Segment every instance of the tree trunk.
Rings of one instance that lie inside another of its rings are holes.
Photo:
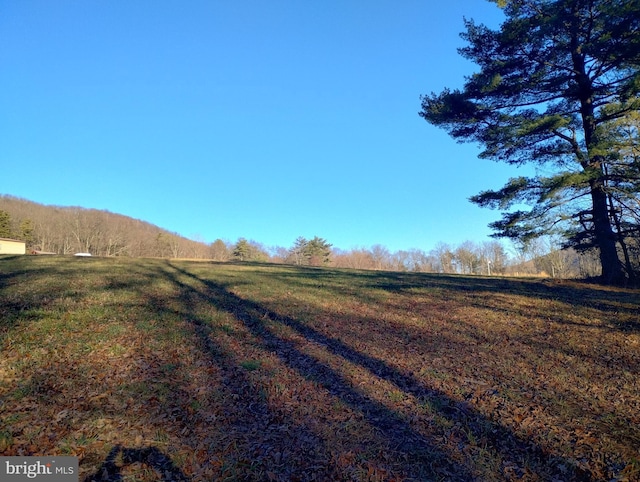
[[[575,74],[574,79],[578,88],[578,94],[587,156],[577,155],[584,170],[596,173],[590,182],[595,243],[599,250],[599,254],[602,270],[601,280],[606,284],[622,284],[626,280],[622,264],[619,259],[616,246],[616,237],[608,213],[608,201],[604,183],[603,160],[600,155],[594,155],[594,148],[598,146],[597,128],[594,104],[594,94],[595,90],[592,79],[588,76],[584,55],[579,37],[581,21],[577,3],[573,5],[571,35],[571,56]]]
[[[616,212],[614,201],[614,198],[609,190],[607,194],[608,202],[609,203],[608,207],[616,232],[618,245],[619,244],[623,254],[624,265],[628,277],[630,281],[635,281],[635,275],[628,248],[625,239],[625,235],[622,228],[620,218]]]
[[[608,214],[608,205],[606,195],[598,179],[591,182],[591,194],[593,206],[593,214],[594,234],[596,243],[599,249],[599,256],[602,268],[602,281],[607,284],[623,284],[626,280],[625,274],[617,252],[616,243],[616,237],[613,231]]]

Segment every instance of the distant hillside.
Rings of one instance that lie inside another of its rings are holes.
[[[29,251],[41,251],[68,254],[79,252],[87,252],[100,256],[165,257],[207,258],[209,254],[209,245],[188,239],[147,222],[103,210],[45,205],[8,195],[0,195],[0,211],[7,212],[10,218],[9,231],[4,233],[5,237],[10,237],[26,241]]]

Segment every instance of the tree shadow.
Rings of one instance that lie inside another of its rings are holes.
[[[590,308],[613,315],[625,315],[625,321],[614,320],[602,329],[611,329],[623,332],[640,332],[640,317],[637,310],[640,305],[640,290],[610,288],[571,281],[526,279],[446,274],[420,273],[402,273],[379,271],[357,271],[343,272],[335,269],[317,270],[304,270],[299,268],[294,273],[280,272],[274,275],[275,278],[291,284],[291,286],[308,287],[315,283],[324,282],[324,288],[332,290],[338,294],[344,294],[348,280],[357,284],[350,292],[364,301],[371,301],[357,288],[376,289],[393,293],[410,295],[417,290],[442,289],[463,295],[496,294],[516,295],[539,300],[545,300],[563,303],[569,306],[583,309]],[[481,306],[496,310],[496,305],[485,305]],[[570,323],[559,318],[555,321]]]
[[[225,401],[233,400],[233,417],[228,437],[219,441],[206,439],[213,444],[228,443],[233,450],[228,456],[247,466],[255,463],[263,476],[269,468],[279,480],[336,480],[345,476],[332,466],[331,442],[302,421],[294,419],[286,410],[276,413],[239,363],[216,338],[209,321],[194,308],[198,303],[212,305],[236,319],[255,337],[257,346],[276,355],[286,367],[306,379],[310,379],[334,398],[362,415],[364,419],[386,443],[390,457],[399,469],[396,473],[412,480],[473,480],[478,478],[472,460],[460,461],[442,439],[443,433],[426,431],[356,386],[338,371],[303,351],[296,344],[272,330],[273,324],[281,324],[340,359],[363,368],[380,379],[392,384],[404,393],[429,403],[450,423],[462,442],[465,430],[477,439],[486,441],[488,449],[513,466],[539,468],[538,478],[545,479],[550,475],[559,480],[588,480],[588,474],[559,470],[560,465],[572,467],[572,462],[549,454],[529,441],[518,438],[512,431],[480,414],[471,407],[427,386],[414,375],[380,359],[357,350],[342,340],[320,332],[299,319],[278,313],[278,308],[243,298],[233,292],[230,284],[211,281],[168,263],[162,269],[155,263],[133,282],[119,282],[114,275],[108,274],[101,289],[126,290],[137,289],[146,310],[152,313],[177,315],[191,327],[200,351],[220,370]],[[127,464],[138,463],[148,466],[166,480],[188,480],[182,471],[172,471],[175,466],[166,454],[153,447],[125,448],[118,446],[111,451],[100,468],[84,480],[124,480]],[[192,393],[176,383],[169,382],[170,398],[165,405],[149,408],[148,416],[143,415],[140,424],[153,426],[158,420],[152,410],[178,411]],[[149,290],[147,284],[158,277],[169,280],[177,289],[177,295],[163,298],[166,292]],[[180,414],[185,430],[192,424],[208,425],[213,422]],[[308,269],[309,281],[313,283],[325,276],[324,270]],[[329,285],[339,278],[346,283],[349,278],[338,272],[325,279]],[[287,454],[308,453],[308,460],[295,460]],[[381,280],[374,274],[362,278],[362,282],[376,283]],[[192,441],[183,433],[176,440],[187,445]],[[397,279],[407,285],[414,281],[411,275]],[[242,277],[233,280],[233,288],[243,283]],[[287,452],[291,446],[304,449]],[[282,455],[277,455],[271,448],[277,448]],[[135,414],[123,414],[132,420]],[[146,374],[149,384],[152,374]],[[235,474],[226,473],[230,480]],[[170,455],[173,447],[166,449]]]
[[[289,368],[293,369],[304,378],[318,384],[332,396],[364,415],[366,421],[384,437],[388,450],[384,457],[395,460],[395,464],[403,468],[404,476],[412,480],[474,480],[473,474],[468,468],[452,460],[452,454],[440,449],[437,442],[416,431],[403,417],[355,388],[333,369],[299,350],[290,342],[272,333],[263,325],[262,316],[277,317],[274,313],[259,305],[240,298],[230,292],[222,285],[205,280],[171,264],[173,271],[167,271],[163,274],[181,287],[183,294],[183,305],[189,305],[191,296],[196,296],[232,315],[253,334],[264,349],[275,354]],[[316,477],[328,480],[335,480],[341,476],[334,472],[309,474],[308,467],[313,467],[313,461],[288,460],[289,464],[298,465],[299,474],[307,472],[300,480],[312,480]],[[220,351],[208,334],[206,324],[194,316],[188,320],[197,326],[201,341],[208,347],[208,351],[215,353]],[[264,401],[257,405],[255,400],[244,401],[240,398],[237,402],[252,405],[249,414],[262,411],[268,412],[269,408]],[[326,441],[315,434],[308,434],[317,446],[325,446],[326,459],[319,461],[326,466],[330,457]],[[189,278],[201,284],[205,289],[199,290],[180,281],[176,274]],[[292,442],[288,433],[279,443],[285,446]],[[264,428],[254,426],[249,429],[252,433],[260,433]],[[254,423],[256,417],[250,415],[244,423],[249,424]],[[228,379],[226,383],[234,385],[238,383]],[[296,425],[296,420],[287,422]],[[242,397],[247,398],[246,389]]]
[[[174,271],[200,284],[204,289],[200,290],[186,285],[168,272],[175,282],[191,290],[195,290],[210,303],[234,316],[258,339],[265,349],[275,353],[281,361],[304,377],[313,380],[328,392],[364,415],[367,422],[383,434],[389,446],[397,448],[398,455],[408,468],[408,476],[413,480],[428,480],[434,478],[450,480],[474,480],[476,476],[472,466],[452,460],[452,454],[443,448],[438,433],[426,434],[417,429],[404,417],[355,387],[335,370],[300,350],[290,341],[274,333],[265,322],[273,322],[287,326],[309,341],[322,346],[331,353],[367,370],[372,374],[396,386],[399,390],[431,405],[456,428],[461,440],[470,434],[494,450],[507,465],[519,467],[535,467],[544,471],[537,475],[543,479],[551,475],[563,480],[590,480],[589,475],[562,457],[549,454],[530,440],[522,440],[509,429],[487,418],[465,403],[455,400],[436,390],[427,387],[413,375],[402,371],[377,358],[360,352],[338,339],[326,335],[298,320],[275,312],[266,306],[240,297],[229,290],[228,286],[202,278],[171,264]]]
[[[594,350],[588,346],[558,340],[566,330],[560,325],[567,325],[588,337],[600,337],[609,334],[626,334],[640,329],[640,292],[567,281],[479,277],[415,273],[357,272],[343,274],[343,285],[346,279],[354,279],[354,288],[349,295],[366,303],[370,301],[381,310],[385,311],[385,305],[366,294],[378,289],[403,296],[404,301],[396,303],[389,301],[387,307],[394,309],[416,310],[418,316],[429,315],[432,293],[436,302],[448,300],[452,294],[455,301],[446,313],[457,321],[449,327],[467,335],[478,346],[490,346],[508,339],[510,343],[519,343],[542,353],[541,357],[563,354],[570,358],[578,358],[587,366],[604,370],[617,366],[632,374],[640,373],[640,364],[633,351],[616,351]],[[515,325],[506,332],[500,329],[492,333],[486,330],[486,325],[470,318],[469,307],[481,309],[475,313],[482,317],[484,313],[501,314],[502,323]],[[285,282],[309,289],[313,285],[312,274],[306,272],[301,284],[294,273],[283,272],[274,274]],[[535,303],[523,309],[513,304],[514,298],[507,295],[516,295],[534,300],[547,300],[554,303]],[[539,327],[533,331],[516,328],[520,322],[525,328],[531,317],[540,319]],[[344,294],[343,290],[335,290],[329,282],[323,287],[338,294]],[[424,300],[410,305],[413,295],[418,295]],[[622,420],[630,420],[630,415],[615,411]],[[582,313],[580,320],[571,318],[572,313]],[[328,273],[335,281],[340,273]],[[452,357],[456,349],[465,349],[464,345],[451,349]],[[571,392],[559,387],[558,394]],[[318,274],[316,283],[323,277]]]
[[[173,270],[159,270],[157,275],[170,280],[179,291],[175,299],[162,298],[147,294],[148,306],[160,315],[169,313],[185,320],[193,330],[198,348],[220,372],[218,393],[230,406],[225,407],[223,434],[217,440],[209,440],[210,450],[215,453],[224,452],[223,467],[219,469],[220,480],[267,480],[267,471],[278,480],[337,480],[338,475],[326,462],[332,458],[331,448],[301,420],[294,420],[281,410],[276,412],[269,404],[264,394],[252,384],[248,373],[224,346],[216,340],[216,334],[207,320],[198,315],[193,306],[204,303],[209,304],[212,300],[190,286],[180,281]],[[210,424],[212,420],[200,419],[191,417],[190,423]],[[296,460],[291,457],[292,452],[305,454],[305,460]],[[175,406],[182,405],[178,400],[173,400],[168,403]],[[309,467],[315,467],[313,474],[309,474]],[[218,380],[211,380],[214,386]],[[172,397],[178,399],[172,390]],[[189,417],[184,416],[186,424]]]
[[[66,283],[59,282],[60,269],[48,266],[35,266],[18,264],[20,265],[11,265],[5,270],[5,266],[0,266],[0,342],[4,340],[6,333],[13,328],[22,323],[34,322],[46,316],[46,311],[61,297],[69,290]],[[30,284],[30,279],[45,278],[51,282],[46,286],[36,289]],[[26,256],[9,256],[0,258],[0,262],[15,260],[20,263]],[[17,286],[14,294],[9,294],[13,284]]]
[[[190,480],[180,469],[175,466],[170,458],[155,446],[140,448],[128,448],[116,445],[109,453],[100,467],[94,473],[89,475],[84,478],[84,482],[117,482],[126,480],[122,472],[128,466],[137,463],[145,465],[154,470],[163,481],[168,482],[186,482]]]
[[[391,291],[403,290],[414,287],[418,288],[423,286],[444,288],[456,291],[472,293],[476,292],[495,293],[518,295],[531,298],[562,302],[572,306],[581,307],[588,307],[607,312],[637,313],[637,305],[640,301],[640,291],[626,290],[625,291],[608,289],[595,285],[578,284],[569,280],[564,281],[544,280],[524,280],[494,277],[480,277],[456,275],[416,274],[416,281],[407,283],[402,286],[391,284],[385,288]],[[632,301],[636,306],[630,307],[625,305]]]

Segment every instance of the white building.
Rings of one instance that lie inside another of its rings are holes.
[[[24,241],[14,240],[15,239],[0,238],[0,254],[26,254],[26,244]]]

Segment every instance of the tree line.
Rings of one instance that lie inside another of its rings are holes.
[[[429,251],[415,248],[406,250],[392,251],[380,244],[346,250],[335,247],[324,238],[317,236],[308,239],[302,236],[295,239],[290,247],[267,247],[257,241],[241,238],[234,242],[217,239],[211,243],[191,240],[146,222],[106,211],[76,207],[47,206],[12,196],[0,195],[0,237],[25,240],[28,252],[39,253],[72,254],[79,252],[88,252],[98,256],[148,257],[200,259],[221,262],[265,262],[306,266],[324,266],[354,269],[488,275],[503,275],[514,274],[529,275],[543,273],[556,277],[581,277],[597,275],[599,268],[593,257],[570,250],[560,250],[559,241],[541,240],[513,246],[510,251],[499,241],[476,242],[468,241],[456,246],[441,242]]]
[[[524,244],[520,243],[513,244],[509,250],[500,241],[488,241],[480,243],[466,241],[456,246],[441,242],[429,251],[416,248],[392,251],[380,244],[346,250],[334,248],[324,239],[316,236],[311,241],[299,236],[290,248],[278,247],[268,248],[257,242],[242,238],[235,243],[228,243],[219,239],[212,243],[212,259],[219,261],[257,261],[304,266],[326,266],[352,269],[474,275],[524,276],[541,275],[556,278],[594,278],[600,274],[600,267],[595,252],[579,252],[573,249],[563,249],[559,239],[551,237],[542,237]]]

